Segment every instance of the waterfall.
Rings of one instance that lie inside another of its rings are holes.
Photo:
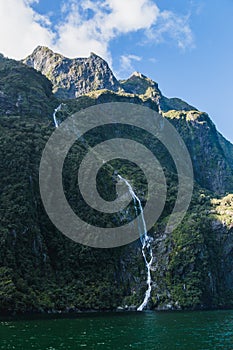
[[[53,115],[54,124],[57,129],[59,125],[56,117],[57,112],[61,110],[63,104],[61,104],[56,108],[55,109]]]
[[[160,101],[161,96],[160,98],[159,96],[156,100],[156,103],[158,107],[158,112],[161,116],[163,114],[162,111]]]
[[[119,175],[118,174],[118,178],[126,184],[133,199],[134,203],[134,207],[138,220],[138,225],[142,247],[142,252],[143,258],[145,262],[147,273],[147,291],[146,291],[144,299],[142,303],[137,309],[137,311],[142,311],[147,305],[150,298],[151,292],[152,287],[151,286],[152,279],[151,278],[151,267],[153,260],[153,253],[151,245],[152,239],[153,241],[152,237],[148,236],[147,231],[143,210],[141,202],[139,198],[135,193],[132,187],[128,181]],[[138,210],[138,206],[139,206],[140,212],[139,214]],[[141,217],[137,216],[141,213]]]

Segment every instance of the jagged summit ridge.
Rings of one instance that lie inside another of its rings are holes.
[[[47,77],[53,83],[53,90],[57,97],[62,98],[75,98],[88,92],[102,89],[106,89],[114,91],[118,91],[119,87],[119,83],[109,67],[107,62],[97,55],[92,52],[88,58],[75,58],[73,59],[65,57],[61,54],[55,53],[47,47],[39,46],[33,51],[33,53],[23,60],[23,62],[39,71]]]
[[[104,89],[116,92],[120,91],[135,95],[142,95],[146,99],[150,99],[158,104],[161,110],[166,112],[170,110],[184,110],[188,111],[197,109],[180,99],[174,98],[170,99],[163,96],[156,82],[139,72],[133,72],[131,76],[127,79],[118,81],[114,75],[107,62],[95,53],[91,52],[88,58],[68,58],[58,53],[56,53],[47,47],[43,46],[38,46],[33,53],[24,59],[23,63],[39,71],[51,81],[53,86],[53,91],[58,98],[63,99],[72,99],[91,92]]]

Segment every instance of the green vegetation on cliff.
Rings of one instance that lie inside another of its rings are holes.
[[[142,76],[121,83],[125,90],[117,93],[103,89],[89,93],[76,99],[57,100],[52,93],[52,85],[44,76],[18,62],[0,57],[0,64],[0,216],[0,312],[17,312],[63,310],[114,309],[120,305],[139,305],[142,300],[146,286],[145,266],[141,254],[140,242],[113,249],[93,249],[73,242],[60,233],[51,223],[44,210],[40,197],[38,178],[38,170],[43,149],[54,128],[52,117],[53,109],[62,101],[66,106],[57,114],[57,119],[62,120],[79,110],[95,104],[118,101],[142,104],[157,111],[159,102],[156,97],[162,98],[159,90],[154,94],[152,89],[158,89],[157,84]],[[164,110],[164,117],[171,121],[183,138],[189,150],[193,163],[196,182],[191,205],[182,224],[169,236],[165,231],[165,225],[176,200],[177,190],[177,176],[174,164],[165,147],[156,140],[148,140],[147,134],[134,128],[110,127],[104,131],[96,130],[85,136],[91,146],[106,138],[119,136],[130,137],[142,143],[154,153],[162,165],[168,184],[168,194],[165,208],[159,222],[151,229],[150,234],[154,239],[153,248],[155,259],[152,266],[152,297],[150,303],[151,308],[173,309],[219,307],[233,306],[233,271],[232,267],[233,249],[233,195],[226,192],[233,192],[232,163],[232,145],[219,135],[207,114],[197,111],[192,108],[176,111],[169,107],[170,101],[166,101],[167,106]],[[68,200],[76,212],[91,220],[97,220],[94,213],[83,202],[78,193],[76,176],[78,163],[85,153],[85,148],[77,141],[68,154],[63,171],[64,186]],[[143,174],[133,163],[117,160],[111,163],[111,167],[130,179],[136,191],[144,204],[146,197],[147,185]],[[102,168],[98,176],[99,189],[105,199],[112,199],[116,195],[112,172],[106,167]],[[100,219],[107,225],[119,224],[130,217],[117,215],[110,218],[104,216]],[[138,90],[138,96],[134,81],[139,79],[144,79]],[[177,109],[184,102],[177,99]],[[134,213],[132,209],[128,211],[132,217]]]

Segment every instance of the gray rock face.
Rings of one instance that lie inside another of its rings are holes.
[[[106,61],[93,53],[92,52],[88,58],[80,58],[70,59],[65,57],[60,54],[54,52],[46,47],[38,46],[31,55],[24,59],[23,62],[39,71],[47,77],[53,83],[53,91],[57,97],[65,99],[66,98],[74,98],[89,92],[102,89],[108,89],[116,92],[119,88],[119,83],[113,74]]]
[[[134,72],[128,79],[120,81],[122,87],[125,92],[134,94],[143,95],[150,99],[158,104],[161,111],[166,112],[170,110],[175,110],[179,111],[182,110],[187,111],[196,110],[196,108],[190,105],[182,100],[178,98],[168,98],[162,95],[157,83],[151,79],[138,72]]]
[[[161,95],[161,93],[158,87],[158,84],[149,78],[139,72],[134,72],[128,79],[120,81],[121,85],[125,92],[135,94],[143,95],[147,94],[149,96],[154,97],[158,96],[159,98]]]

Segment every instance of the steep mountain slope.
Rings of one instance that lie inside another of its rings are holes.
[[[197,109],[185,102],[180,99],[176,98],[168,98],[162,95],[157,83],[142,74],[138,72],[134,72],[128,79],[120,81],[121,86],[125,92],[133,94],[141,95],[151,99],[158,104],[161,110],[162,111],[166,112],[170,110],[182,110],[186,111],[195,110]]]
[[[230,143],[228,144],[226,140],[222,137],[222,144],[219,135],[213,123],[207,114],[199,111],[169,111],[163,115],[169,119],[179,132],[185,141],[191,156],[196,180],[201,186],[218,194],[224,195],[227,192],[233,192],[233,174],[231,158],[229,154],[230,150]]]
[[[219,133],[218,134],[219,141],[224,152],[226,159],[227,157],[228,162],[231,166],[232,170],[233,168],[233,147],[232,143],[227,140]]]
[[[1,57],[0,68],[4,73],[1,88],[5,99],[1,100],[0,131],[0,211],[1,215],[0,230],[0,312],[52,311],[115,309],[120,305],[139,305],[142,300],[146,286],[146,277],[140,242],[115,249],[94,249],[74,243],[60,233],[49,220],[41,202],[38,179],[38,170],[43,149],[54,128],[52,117],[53,109],[62,101],[67,106],[56,114],[59,121],[77,111],[95,104],[120,101],[145,105],[156,110],[160,109],[179,131],[189,149],[193,162],[196,182],[190,208],[182,224],[171,234],[165,233],[165,226],[177,196],[177,177],[174,165],[165,148],[156,140],[148,141],[148,135],[132,128],[110,127],[103,132],[96,130],[86,136],[86,141],[95,146],[104,137],[129,136],[146,145],[162,164],[168,184],[168,197],[164,211],[158,223],[151,229],[150,234],[154,239],[153,243],[154,259],[152,267],[152,297],[148,307],[162,309],[185,309],[233,306],[233,195],[225,192],[232,192],[232,145],[219,134],[207,114],[198,111],[181,100],[166,99],[166,106],[157,84],[139,73],[134,74],[126,81],[113,83],[117,91],[97,90],[84,76],[79,79],[85,81],[90,92],[71,100],[69,84],[64,86],[64,95],[69,99],[56,99],[51,91],[51,83],[40,73],[15,61]],[[77,189],[77,168],[86,151],[82,144],[77,141],[68,154],[63,170],[64,189],[68,200],[75,212],[90,221],[100,219],[84,203]],[[132,182],[136,192],[144,204],[147,188],[143,173],[130,162],[116,160],[110,164]],[[98,177],[99,190],[105,199],[110,200],[115,196],[113,174],[103,167]],[[120,224],[128,218],[117,215],[111,218],[104,215],[101,219],[104,225]],[[25,105],[23,110],[15,106],[19,94],[24,96]],[[60,73],[65,79],[66,73],[60,65]],[[97,75],[94,64],[91,76]],[[132,206],[129,210],[130,215],[135,215]],[[31,94],[30,86],[36,87]],[[107,72],[107,81],[112,73]],[[49,64],[44,55],[47,69]],[[47,56],[53,55],[49,50]],[[82,89],[77,93],[84,94]],[[52,66],[54,74],[56,69]]]
[[[170,110],[167,112],[162,112],[163,116],[169,120],[179,132],[185,142],[190,154],[193,164],[195,179],[201,187],[211,191],[218,195],[223,195],[227,192],[233,192],[233,181],[232,158],[231,154],[233,145],[222,137],[217,131],[213,123],[207,114],[196,110],[182,110],[178,111],[174,110]],[[101,91],[92,92],[75,100],[65,100],[64,102],[71,113],[75,113],[79,107],[80,103],[84,103],[88,101],[92,104],[113,101],[129,102],[134,103],[141,104],[157,111],[160,106],[156,100],[146,94],[136,94],[121,92],[117,93],[106,90],[99,90]],[[68,116],[64,110],[63,117]]]
[[[52,93],[52,84],[43,76],[41,74],[19,62],[4,58],[1,54],[0,59],[0,114],[5,115],[31,115],[45,117],[47,118],[52,112],[54,106],[58,103]]]
[[[191,155],[196,179],[201,186],[218,194],[222,194],[233,191],[232,157],[230,147],[225,139],[218,134],[213,124],[207,114],[198,112],[196,108],[177,98],[166,98],[161,92],[156,82],[138,72],[134,72],[129,78],[118,82],[105,61],[93,54],[88,58],[79,58],[71,60],[53,52],[47,48],[43,47],[38,47],[32,54],[24,60],[25,64],[32,66],[47,76],[53,84],[53,89],[57,95],[66,99],[81,95],[88,94],[93,97],[97,96],[100,103],[104,98],[105,92],[95,94],[94,91],[103,89],[115,92],[121,96],[131,97],[132,101],[137,99],[141,100],[143,104],[155,109],[157,105],[160,112],[173,123],[182,135],[187,145]],[[96,85],[96,77],[101,78]],[[65,104],[70,105],[69,100]]]

